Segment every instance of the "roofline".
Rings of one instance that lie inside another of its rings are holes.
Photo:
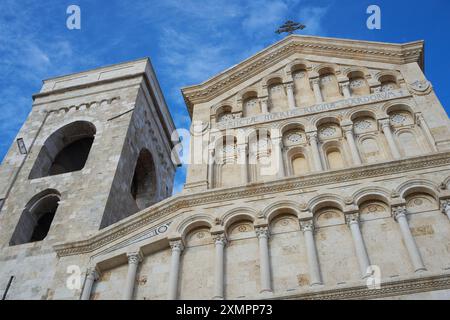
[[[42,83],[46,83],[46,82],[68,78],[72,77],[76,75],[80,75],[84,74],[91,73],[95,71],[105,70],[110,68],[137,62],[150,61],[150,57],[146,56],[148,57],[144,57],[131,60],[122,62],[115,63],[103,66],[91,68],[92,69],[87,69],[77,72],[70,73],[63,75],[47,78],[42,80]]]
[[[266,51],[268,51],[272,48],[277,46],[281,43],[291,38],[315,39],[324,40],[340,41],[351,42],[360,44],[363,43],[377,45],[389,45],[397,47],[420,44],[424,45],[425,41],[423,40],[419,40],[403,43],[396,43],[373,41],[358,40],[352,39],[340,38],[300,35],[296,34],[292,34],[285,37],[285,38],[278,41],[267,47],[262,49],[256,53],[240,62],[224,70],[202,82],[198,84],[195,84],[182,87],[181,90],[189,89],[198,86],[202,86],[220,76],[235,69],[240,65],[245,63],[253,59]]]

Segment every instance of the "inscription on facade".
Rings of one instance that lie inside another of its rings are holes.
[[[227,129],[252,125],[260,123],[289,118],[324,112],[360,105],[378,102],[405,97],[411,95],[406,90],[401,89],[387,92],[381,92],[365,96],[350,98],[328,103],[317,104],[309,107],[281,112],[265,114],[253,117],[235,119],[230,121],[226,121],[217,124],[218,129]]]

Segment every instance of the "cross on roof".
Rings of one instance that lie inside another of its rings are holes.
[[[300,23],[295,22],[291,20],[287,20],[286,22],[275,31],[278,34],[285,33],[292,34],[297,30],[302,30],[307,27],[306,26]]]

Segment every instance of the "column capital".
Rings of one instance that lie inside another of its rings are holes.
[[[444,199],[446,200],[441,200],[441,209],[444,214],[447,214],[447,211],[450,211],[450,199]]]
[[[390,119],[386,118],[387,119],[380,119],[379,121],[381,128],[385,128],[387,127],[391,128],[389,127],[391,126]]]
[[[293,90],[294,88],[294,84],[293,82],[289,82],[284,84],[286,89]]]
[[[228,241],[226,236],[225,233],[218,233],[213,235],[213,238],[215,245],[219,245],[220,244],[225,246],[226,244],[227,246]]]
[[[263,238],[261,237],[269,238],[270,236],[270,232],[268,227],[266,226],[262,226],[264,227],[259,227],[255,228],[255,231],[258,238]]]
[[[353,135],[353,124],[344,124],[346,125],[342,125],[341,127],[345,133],[352,133]]]
[[[425,121],[423,114],[420,112],[416,113],[415,116],[418,123],[419,121],[419,123],[423,121]]]
[[[359,213],[355,213],[357,212],[353,213],[345,214],[345,219],[348,226],[352,225],[353,224],[359,224]]]
[[[86,273],[87,277],[90,278],[95,281],[99,279],[100,277],[100,273],[97,267],[88,267]]]
[[[314,224],[313,219],[310,219],[306,220],[300,220],[300,227],[303,232],[308,231],[314,231]]]
[[[316,131],[309,131],[311,132],[306,132],[306,137],[307,135],[308,140],[313,140],[317,141],[318,139],[318,132]]]
[[[137,252],[131,252],[127,253],[128,263],[131,264],[138,264],[143,261],[143,256],[141,252],[139,251],[135,251]]]
[[[407,211],[406,206],[402,205],[394,207],[392,207],[392,215],[397,222],[399,217],[406,217],[407,213]]]
[[[320,79],[318,78],[314,78],[312,79],[311,80],[312,84],[315,85],[320,85]]]
[[[340,83],[340,86],[343,88],[350,88],[350,81],[347,81]]]
[[[172,240],[174,241],[170,241],[170,243],[169,243],[172,250],[173,251],[178,251],[182,252],[184,250],[184,246],[182,240]]]

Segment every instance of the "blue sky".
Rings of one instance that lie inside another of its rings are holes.
[[[302,34],[400,43],[422,39],[426,41],[426,75],[432,83],[444,107],[450,108],[450,90],[446,90],[450,68],[447,56],[450,51],[450,43],[448,33],[450,29],[450,0],[409,1],[285,0],[238,1],[234,0],[192,0],[74,1],[53,0],[55,1],[1,0],[0,8],[0,160],[3,158],[31,108],[31,95],[39,91],[42,79],[148,56],[151,58],[177,127],[188,128],[190,121],[180,91],[181,87],[201,82],[226,69],[282,38],[273,31],[288,18],[308,25]],[[382,30],[368,30],[366,26],[366,8],[372,4],[380,5],[382,12]],[[67,30],[66,25],[66,9],[71,3],[81,7],[81,30]],[[185,168],[181,168],[177,173],[174,193],[180,191],[185,180]]]

